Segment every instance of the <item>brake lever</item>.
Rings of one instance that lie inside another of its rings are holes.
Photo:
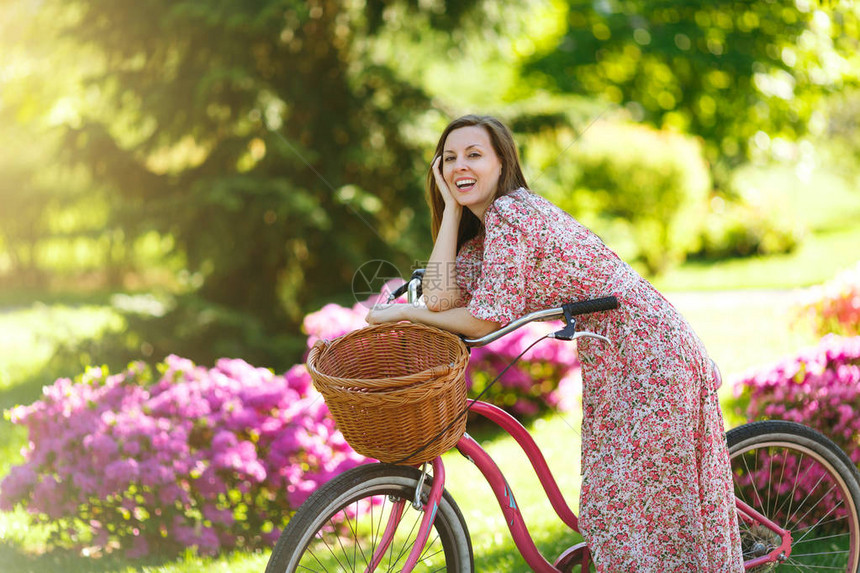
[[[611,343],[611,340],[607,337],[593,332],[587,331],[578,331],[573,337],[574,340],[581,338],[594,338],[606,343]]]
[[[548,338],[570,341],[571,340],[576,340],[580,338],[595,338],[607,343],[611,343],[610,339],[604,336],[588,331],[576,331],[576,320],[571,312],[570,305],[564,305],[563,309],[565,324],[563,328],[548,335]]]
[[[594,338],[606,343],[611,343],[611,339],[599,334],[588,331],[577,331],[571,335],[568,330],[568,326],[560,330],[546,336],[549,338],[568,341],[572,340],[576,340],[580,338]]]

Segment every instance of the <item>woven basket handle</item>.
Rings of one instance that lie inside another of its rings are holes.
[[[318,339],[311,348],[308,354],[306,361],[306,365],[311,369],[313,364],[315,363],[321,353],[330,345],[330,341],[322,339]]]
[[[431,379],[436,378],[447,376],[453,369],[451,365],[440,365],[431,368],[425,371],[426,377],[427,379]]]

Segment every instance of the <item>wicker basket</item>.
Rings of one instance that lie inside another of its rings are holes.
[[[322,395],[340,430],[351,447],[360,454],[389,463],[416,464],[431,460],[452,447],[465,432],[466,417],[460,415],[466,404],[465,368],[468,361],[468,350],[457,336],[435,328],[413,323],[391,323],[368,327],[352,332],[333,341],[318,341],[311,350],[307,360],[307,366],[316,388]],[[410,456],[418,448],[425,445],[456,419],[455,423],[423,450]]]

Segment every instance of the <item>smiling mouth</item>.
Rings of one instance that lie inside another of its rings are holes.
[[[459,189],[464,190],[473,187],[476,183],[476,179],[466,178],[468,179],[462,179],[455,182],[455,184]]]

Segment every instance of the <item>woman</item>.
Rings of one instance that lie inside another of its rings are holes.
[[[619,298],[620,309],[580,318],[578,325],[611,338],[611,345],[581,339],[578,349],[583,371],[582,478],[579,524],[600,572],[720,572],[743,571],[729,462],[717,392],[719,377],[700,340],[673,306],[593,234],[556,206],[528,191],[512,136],[505,126],[492,117],[466,116],[453,121],[441,135],[427,181],[435,241],[424,279],[425,308],[401,303],[370,310],[368,323],[406,320],[428,324],[473,337],[482,336],[524,314],[567,302],[613,295]]]

